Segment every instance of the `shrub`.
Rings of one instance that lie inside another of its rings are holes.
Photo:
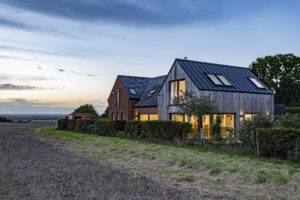
[[[95,122],[94,120],[76,120],[75,123],[75,131],[84,132],[90,132],[91,130],[87,128],[91,125],[96,123]]]
[[[192,132],[192,125],[189,123],[182,122],[168,121],[164,121],[159,120],[155,121],[147,121],[141,122],[141,128],[142,136],[149,139],[153,139],[153,138],[157,139],[168,140],[172,141],[175,139],[182,139],[186,138],[187,134],[191,132]]]
[[[98,134],[105,136],[115,136],[118,131],[125,131],[125,121],[119,121],[101,120],[97,120],[96,123],[96,127],[98,131]]]
[[[212,139],[216,140],[220,140],[222,139],[221,134],[221,123],[222,121],[220,116],[219,115],[216,117],[216,121],[212,123],[211,124],[210,129],[211,127]]]
[[[292,115],[288,113],[283,115],[278,118],[278,127],[285,128],[294,128],[299,129],[300,127],[300,118],[297,116]]]
[[[0,122],[11,122],[11,120],[4,117],[0,116]]]
[[[273,116],[264,114],[263,114],[252,117],[251,119],[250,119],[244,122],[244,123],[241,129],[240,130],[240,138],[242,141],[243,142],[247,144],[251,144],[252,139],[255,139],[253,138],[252,137],[252,132],[254,132],[256,128],[271,128],[276,127],[276,121]]]
[[[285,107],[284,109],[285,113],[296,114],[300,114],[300,107]]]
[[[134,137],[138,137],[141,136],[141,121],[127,121],[125,125],[125,134],[128,136]]]
[[[66,119],[62,119],[58,120],[58,129],[61,130],[66,130],[68,127],[68,120]]]
[[[256,130],[258,134],[259,147],[260,153],[266,155],[279,156],[281,157],[290,154],[297,154],[300,150],[300,129],[286,128],[271,128],[267,129],[263,128],[258,128]]]

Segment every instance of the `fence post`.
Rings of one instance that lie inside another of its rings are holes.
[[[259,148],[259,142],[258,133],[256,130],[256,153],[259,157],[260,153]]]

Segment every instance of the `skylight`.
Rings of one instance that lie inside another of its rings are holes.
[[[217,75],[218,78],[222,81],[224,85],[228,86],[232,86],[232,84],[222,75]]]
[[[210,79],[215,85],[223,85],[223,83],[221,83],[221,81],[213,74],[207,74],[207,75]]]
[[[261,84],[254,78],[249,77],[249,78],[252,82],[254,84],[259,88],[263,88],[265,87]]]
[[[130,88],[129,89],[131,94],[135,95],[136,94],[137,94],[135,90],[136,89]]]
[[[147,95],[148,96],[152,96],[153,94],[156,90],[154,90],[150,91]]]

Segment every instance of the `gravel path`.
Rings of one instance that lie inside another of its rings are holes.
[[[125,169],[120,169],[107,163],[103,160],[95,160],[60,148],[44,142],[21,129],[39,128],[53,126],[53,123],[26,123],[22,124],[6,123],[0,123],[0,199],[196,199],[188,194],[179,191],[162,183],[159,179],[154,180],[138,175],[127,172]]]

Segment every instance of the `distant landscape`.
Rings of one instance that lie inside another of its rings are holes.
[[[68,115],[64,114],[0,114],[0,116],[4,117],[8,119],[15,120],[56,120],[64,118],[64,117]]]

